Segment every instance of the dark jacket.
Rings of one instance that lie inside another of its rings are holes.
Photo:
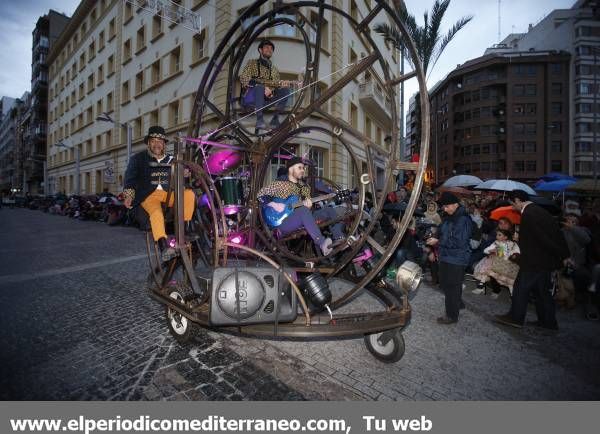
[[[569,250],[564,237],[555,219],[546,211],[537,205],[531,203],[525,207],[522,213],[519,234],[519,245],[521,253],[518,262],[521,271],[531,272],[552,271],[562,267],[562,261],[569,256]]]
[[[459,206],[453,215],[446,215],[443,219],[442,224],[438,227],[439,235],[439,261],[457,265],[468,265],[471,253],[470,242],[473,222],[462,206]]]
[[[130,160],[126,171],[124,185],[124,193],[129,195],[132,189],[135,193],[133,204],[135,206],[144,201],[157,187],[159,183],[164,190],[168,190],[170,178],[170,167],[159,166],[153,168],[150,163],[158,163],[158,160],[146,150],[144,150],[132,156]],[[166,164],[171,162],[173,157],[168,154],[161,164]]]

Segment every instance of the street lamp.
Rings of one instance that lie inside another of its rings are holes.
[[[74,149],[75,153],[76,165],[75,169],[76,173],[76,183],[75,185],[76,195],[80,196],[80,151],[79,146],[69,146],[65,145],[62,141],[57,142],[59,143],[54,144],[54,146],[59,147],[63,147],[67,149]]]
[[[132,135],[133,133],[131,125],[127,123],[123,123],[117,122],[110,116],[108,112],[103,112],[101,115],[96,117],[96,121],[106,122],[110,122],[114,124],[117,124],[126,129],[127,133],[127,166],[131,157],[132,149]]]

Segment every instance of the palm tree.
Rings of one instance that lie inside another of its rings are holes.
[[[407,11],[404,1],[395,2],[397,5],[397,14],[406,27],[414,42],[417,54],[422,63],[425,74],[434,67],[437,61],[447,45],[453,38],[466,24],[470,22],[473,16],[466,16],[461,18],[457,21],[443,38],[440,32],[440,28],[443,17],[450,3],[450,0],[435,0],[431,13],[431,19],[427,11],[424,14],[424,23],[422,27],[418,25],[414,16]],[[395,26],[391,26],[385,23],[379,23],[374,28],[375,32],[383,36],[385,41],[393,44],[395,48],[404,52],[406,58],[410,60],[410,56],[406,55],[406,49],[401,32]]]

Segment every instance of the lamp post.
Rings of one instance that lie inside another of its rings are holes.
[[[600,66],[598,63],[598,57],[600,54],[600,47],[592,47],[594,58],[593,69],[594,73],[593,98],[593,141],[592,145],[593,159],[593,173],[594,185],[596,184],[598,175],[598,160],[597,156],[598,148],[597,136],[598,126],[598,113],[599,109],[598,104],[598,94],[600,90],[598,83],[598,70]]]
[[[80,195],[80,153],[79,146],[69,146],[65,145],[62,141],[60,141],[53,146],[62,147],[63,147],[67,149],[74,149],[76,162],[75,163],[76,178],[75,187],[76,195]]]
[[[106,122],[110,122],[114,124],[117,124],[126,129],[127,133],[127,161],[126,165],[128,165],[131,156],[132,150],[132,135],[133,133],[131,124],[118,122],[112,119],[108,112],[103,112],[101,115],[96,117],[96,121]]]

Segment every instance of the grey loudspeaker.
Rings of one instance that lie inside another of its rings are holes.
[[[255,267],[224,267],[213,270],[211,300],[210,323],[214,325],[229,325],[267,323],[275,322],[276,316],[279,322],[290,322],[296,319],[297,313],[297,300],[296,295],[285,277],[273,268]],[[287,273],[293,276],[293,271],[286,269]]]

